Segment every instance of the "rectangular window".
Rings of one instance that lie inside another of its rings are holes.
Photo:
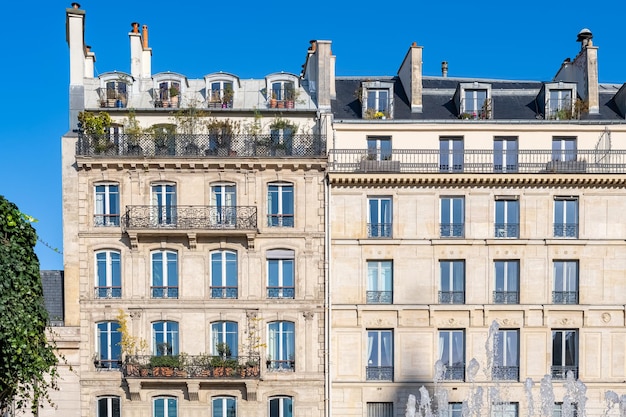
[[[572,118],[572,107],[573,103],[572,98],[572,89],[550,89],[548,94],[547,119],[558,120],[567,120]]]
[[[95,202],[94,225],[97,226],[113,226],[115,227],[120,225],[119,190],[119,186],[114,184],[101,184],[95,186]]]
[[[177,253],[173,251],[162,250],[152,252],[151,256],[152,260],[152,277],[151,294],[152,298],[178,298],[178,272]]]
[[[211,324],[212,350],[211,349],[213,355],[217,355],[225,357],[238,357],[238,326],[237,322],[221,321],[219,322],[215,322]]]
[[[465,300],[464,286],[465,278],[464,268],[465,262],[462,260],[447,260],[443,261],[440,261],[440,282],[439,303],[444,304],[464,304]]]
[[[269,399],[269,417],[293,417],[293,401],[291,397],[274,397]]]
[[[369,330],[367,333],[367,351],[368,359],[366,371],[366,380],[378,380],[393,381],[393,334],[391,330]]]
[[[578,304],[578,261],[553,261],[554,281],[554,288],[552,296],[552,302],[555,304]]]
[[[495,289],[493,295],[493,302],[496,304],[519,304],[519,260],[498,260],[494,261],[495,277]]]
[[[555,197],[554,202],[554,237],[561,238],[578,238],[578,199],[575,197]]]
[[[116,251],[105,250],[96,253],[96,276],[97,280],[96,284],[95,293],[95,298],[121,298],[121,293],[122,289],[121,284],[121,276],[120,253]]]
[[[551,374],[553,379],[565,379],[568,372],[572,372],[575,379],[578,379],[578,343],[577,330],[556,330],[552,332],[552,359]]]
[[[285,321],[278,321],[269,323],[268,328],[268,334],[269,332],[267,358],[268,362],[267,367],[269,371],[280,370],[295,371],[295,326],[293,322]]]
[[[440,155],[439,153],[440,161],[439,165],[440,167],[440,172],[463,172],[464,164],[464,149],[463,138],[459,137],[442,137],[440,140]]]
[[[164,226],[175,226],[177,219],[176,190],[176,185],[172,184],[156,184],[151,186],[152,196],[152,205],[151,216],[153,225],[157,227]]]
[[[492,408],[491,417],[518,417],[518,403],[492,403]]]
[[[368,238],[392,238],[392,220],[393,216],[392,209],[392,201],[391,197],[368,197]]]
[[[170,397],[159,397],[154,399],[153,405],[154,409],[154,417],[177,417],[177,399]]]
[[[230,298],[234,299],[238,298],[238,268],[237,253],[233,251],[215,251],[210,254],[211,262],[211,298]]]
[[[391,137],[368,137],[367,140],[367,159],[373,161],[386,161],[392,159],[392,154]]]
[[[464,197],[442,197],[440,200],[440,237],[445,238],[460,238],[464,237]]]
[[[294,227],[294,189],[293,185],[285,183],[277,183],[268,185],[268,227]]]
[[[554,137],[552,141],[552,161],[558,161],[562,162],[571,161],[576,161],[577,157],[577,141],[575,137]]]
[[[367,417],[394,417],[393,410],[393,402],[367,402]]]
[[[494,172],[518,172],[518,141],[517,137],[496,137],[494,140]]]
[[[119,323],[112,321],[102,322],[97,324],[97,356],[96,367],[107,369],[115,369],[119,368],[121,359],[121,348],[120,344],[121,340],[121,333],[119,330]]]
[[[152,323],[153,341],[153,355],[157,356],[178,355],[179,351],[179,326],[177,322],[167,321],[161,321]]]
[[[393,280],[393,266],[392,261],[368,261],[367,264],[367,295],[366,293],[367,304],[391,304],[393,300],[392,284]]]
[[[494,347],[494,361],[492,371],[493,380],[498,380],[519,381],[519,330],[500,330],[495,334]]]
[[[463,115],[462,118],[473,119],[486,119],[490,118],[490,113],[489,102],[487,96],[487,89],[464,89],[464,92],[462,102],[462,111]]]
[[[496,197],[495,206],[495,221],[494,225],[495,229],[495,238],[519,238],[519,218],[520,212],[518,199],[514,197]]]
[[[448,410],[447,417],[462,417],[463,415],[463,405],[464,404],[455,402],[453,403],[448,403]],[[445,414],[440,417],[446,417]]]
[[[237,220],[236,195],[236,186],[231,184],[216,184],[211,186],[211,225],[228,228],[232,228],[236,226]]]
[[[212,399],[212,417],[236,417],[236,399],[233,397],[217,397]]]
[[[569,402],[562,402],[564,403],[559,402],[554,404],[553,417],[578,417],[578,407],[577,403]]]
[[[267,252],[267,297],[278,299],[294,299],[295,295],[295,287],[294,268],[295,252],[291,250],[271,250]]]
[[[375,112],[382,112],[386,117],[389,109],[389,89],[367,89],[367,110],[371,110]]]
[[[441,377],[445,380],[454,380],[463,381],[465,376],[464,347],[464,332],[461,330],[439,330],[439,348],[440,356],[439,358],[444,366],[444,373]]]
[[[121,417],[120,406],[120,397],[114,396],[109,397],[99,397],[97,401],[97,417]]]

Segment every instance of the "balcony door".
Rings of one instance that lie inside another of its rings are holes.
[[[236,223],[236,188],[235,184],[226,183],[222,184],[215,184],[211,186],[211,217],[212,225],[228,227],[234,227]]]
[[[153,184],[151,188],[152,216],[152,224],[158,226],[175,226],[177,218],[176,208],[176,185],[168,183],[161,183],[157,184]]]

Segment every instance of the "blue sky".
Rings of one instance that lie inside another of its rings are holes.
[[[599,79],[606,83],[626,83],[626,41],[622,32],[626,5],[625,1],[509,2],[486,0],[475,2],[449,0],[445,2],[401,1],[389,2],[363,0],[355,2],[321,0],[304,2],[264,1],[223,1],[189,0],[177,2],[159,0],[144,1],[79,0],[86,13],[86,42],[96,54],[96,72],[129,71],[129,33],[133,20],[149,26],[149,44],[153,48],[152,72],[175,71],[194,79],[216,71],[232,72],[242,78],[260,78],[271,72],[284,71],[299,74],[311,39],[333,40],[333,52],[337,57],[336,75],[395,75],[408,48],[414,41],[423,47],[424,75],[440,75],[441,61],[449,62],[449,76],[550,81],[565,58],[575,56],[581,46],[575,42],[577,33],[585,26],[594,33],[594,45],[599,46]],[[28,2],[6,2],[3,6],[3,23],[0,27],[0,46],[3,52],[0,76],[18,89],[3,100],[0,128],[0,176],[3,180],[0,193],[18,205],[22,211],[38,219],[35,226],[41,239],[62,251],[62,209],[60,155],[60,138],[68,129],[68,52],[65,40],[65,9],[71,7],[71,1],[35,0]],[[36,249],[43,269],[63,269],[63,260],[59,253],[39,244]]]

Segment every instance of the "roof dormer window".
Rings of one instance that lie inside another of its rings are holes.
[[[458,97],[459,119],[474,120],[492,119],[491,85],[489,84],[475,82],[473,83],[460,83],[455,96]]]
[[[544,87],[544,118],[547,120],[568,120],[577,117],[575,113],[575,104],[577,95],[575,83],[569,83],[560,82],[556,83],[547,83]]]
[[[184,90],[187,85],[185,77],[179,74],[170,72],[166,72],[155,75],[153,79],[154,85],[153,90],[154,108],[176,108],[180,107]]]
[[[295,107],[295,103],[300,88],[298,79],[295,75],[286,73],[276,73],[266,77],[268,108],[283,108],[292,109]]]
[[[101,85],[99,93],[100,99],[100,107],[107,108],[123,108],[127,107],[130,91],[132,84],[132,77],[122,73],[111,73],[107,74],[103,74],[100,78]]]
[[[363,118],[368,119],[383,119],[392,118],[393,114],[393,82],[386,82],[376,81],[374,82],[364,82],[362,85],[362,93],[361,97]]]
[[[237,92],[240,87],[240,83],[239,78],[232,74],[221,72],[205,76],[206,87],[207,95],[206,93],[207,106],[210,108],[217,108],[230,109],[234,107],[235,100],[237,96]]]

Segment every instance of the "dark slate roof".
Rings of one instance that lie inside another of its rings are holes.
[[[523,81],[480,79],[468,79],[440,77],[423,77],[423,113],[412,113],[410,103],[398,77],[337,77],[336,82],[336,99],[331,101],[331,109],[336,119],[341,120],[362,119],[361,104],[357,97],[359,88],[364,81],[385,81],[394,83],[394,120],[458,120],[459,112],[454,101],[454,94],[460,82],[467,83],[478,82],[491,84],[492,93],[492,104],[493,120],[542,120],[543,106],[538,104],[537,97],[545,83],[537,81]],[[600,115],[583,115],[582,120],[611,120],[624,121],[624,116],[620,114],[613,101],[613,96],[617,90],[616,86],[600,86]]]
[[[63,271],[57,270],[41,270],[40,274],[42,282],[44,299],[44,304],[49,316],[49,321],[52,326],[62,326],[64,321],[64,276]]]

